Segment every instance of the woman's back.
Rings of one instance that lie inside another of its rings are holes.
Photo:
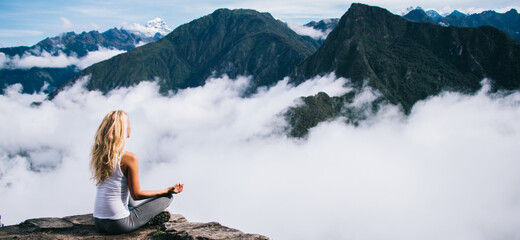
[[[129,216],[128,204],[129,192],[128,186],[127,179],[123,174],[120,165],[122,154],[114,170],[108,179],[102,182],[97,186],[96,197],[93,217],[101,219],[120,219]]]

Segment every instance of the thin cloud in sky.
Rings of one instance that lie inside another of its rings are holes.
[[[99,30],[102,28],[99,24],[93,23],[88,23],[90,24],[82,25],[83,30],[84,29],[86,30],[84,31]]]
[[[38,36],[43,35],[43,32],[36,30],[22,30],[4,29],[0,29],[0,37],[13,37],[32,36]]]
[[[61,27],[63,31],[69,31],[73,29],[74,28],[74,24],[71,21],[64,17],[60,17],[61,22],[62,20],[62,25]]]
[[[121,15],[121,13],[114,9],[107,8],[103,7],[98,7],[90,5],[83,5],[81,6],[77,6],[68,8],[68,10],[74,13],[79,14],[77,13],[82,14],[86,16],[101,17],[105,17],[109,16],[113,17],[117,17]]]

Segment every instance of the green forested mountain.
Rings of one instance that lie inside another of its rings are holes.
[[[237,10],[220,9],[208,15],[181,26],[159,41],[135,49],[102,62],[95,64],[76,75],[68,84],[72,84],[81,77],[90,75],[91,77],[86,86],[89,90],[100,90],[105,92],[118,87],[132,86],[142,81],[151,81],[158,80],[162,92],[172,90],[203,85],[209,76],[226,74],[231,77],[239,75],[253,75],[253,87],[270,85],[284,78],[300,63],[314,52],[318,45],[316,41],[308,37],[299,36],[285,24],[273,18],[270,14],[241,9]]]
[[[79,71],[75,66],[70,66],[63,68],[41,68],[35,67],[28,69],[0,69],[0,94],[4,94],[6,86],[7,87],[14,84],[21,84],[24,93],[33,93],[41,91],[45,93],[49,93],[51,92],[71,78]],[[43,87],[47,85],[45,89]]]
[[[466,28],[446,27],[425,23],[410,22],[381,8],[357,4],[353,4],[340,21],[338,26],[330,33],[321,48],[297,67],[292,76],[294,82],[299,83],[314,76],[334,72],[337,76],[350,78],[355,86],[360,87],[365,83],[382,94],[383,100],[402,106],[405,113],[409,113],[413,105],[418,101],[437,94],[444,90],[467,92],[473,92],[480,88],[480,83],[485,76],[491,79],[494,89],[506,89],[511,90],[520,88],[520,45],[505,33],[493,27]],[[288,121],[300,124],[294,135],[305,133],[306,129],[317,124],[319,117],[314,116],[310,117],[311,109],[308,104],[298,109],[293,109]],[[335,102],[325,96],[310,96],[315,100],[304,100],[318,106],[329,106]],[[337,110],[334,106],[328,108]],[[335,115],[339,114],[339,109]]]

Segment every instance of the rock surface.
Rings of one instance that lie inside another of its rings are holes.
[[[144,226],[133,232],[124,234],[114,235],[109,235],[105,233],[101,233],[96,230],[94,224],[92,214],[86,214],[57,218],[40,218],[27,220],[17,225],[7,226],[0,228],[0,239],[205,239],[210,240],[214,239],[255,240],[269,239],[261,235],[244,233],[238,230],[223,226],[216,222],[204,223],[200,223],[190,222],[180,214],[172,214],[169,221],[159,226]]]

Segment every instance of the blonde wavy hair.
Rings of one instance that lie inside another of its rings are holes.
[[[126,142],[128,122],[128,116],[126,112],[119,110],[109,112],[104,118],[96,132],[95,139],[91,152],[90,170],[97,185],[108,179],[115,168],[119,157],[123,152]]]

